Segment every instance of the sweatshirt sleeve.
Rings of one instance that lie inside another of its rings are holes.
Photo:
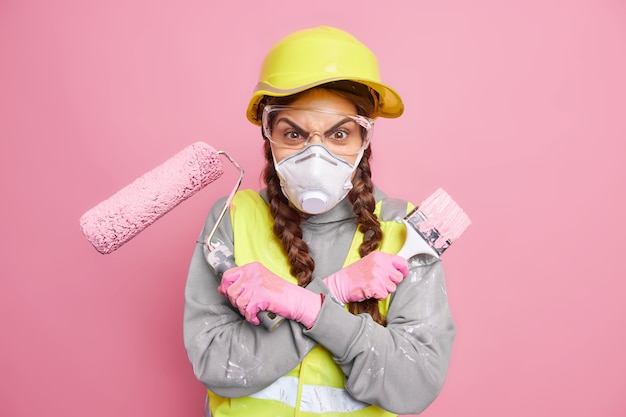
[[[448,303],[441,260],[427,256],[418,256],[409,261],[410,273],[398,286],[392,297],[387,316],[388,325],[384,327],[374,322],[368,314],[353,315],[327,297],[315,325],[305,333],[329,350],[346,375],[346,388],[355,399],[378,406],[389,411],[400,414],[420,413],[430,405],[439,394],[447,373],[455,330]],[[316,285],[324,285],[318,279]]]
[[[217,292],[218,279],[205,260],[202,244],[212,228],[224,202],[224,198],[215,204],[208,217],[192,256],[185,291],[184,320],[183,325],[185,346],[196,377],[208,388],[220,396],[229,397],[238,397],[252,394],[268,386],[299,364],[304,356],[317,344],[303,334],[303,328],[299,323],[287,321],[270,333],[262,326],[256,326],[248,323],[230,303],[228,299]],[[232,249],[233,241],[230,218],[227,214],[222,221],[216,235],[223,243]]]

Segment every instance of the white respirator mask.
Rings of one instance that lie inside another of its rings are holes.
[[[324,145],[313,144],[307,146],[299,152],[284,159],[277,164],[274,157],[274,164],[280,180],[282,191],[292,204],[301,211],[310,214],[319,214],[330,210],[343,200],[352,188],[352,175],[359,163],[363,154],[362,149],[358,154],[354,165],[332,154]]]

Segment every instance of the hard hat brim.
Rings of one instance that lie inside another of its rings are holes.
[[[286,90],[276,88],[264,82],[259,82],[256,87],[247,109],[247,119],[254,124],[260,126],[261,122],[258,112],[258,106],[264,96],[277,97],[283,97],[296,94],[315,87],[318,87],[329,82],[347,80],[363,84],[368,86],[378,93],[378,107],[372,117],[396,118],[401,116],[404,110],[404,105],[400,96],[395,90],[381,83],[371,80],[340,77],[320,80],[313,83]]]

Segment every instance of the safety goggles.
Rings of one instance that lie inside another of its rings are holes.
[[[350,156],[357,155],[369,145],[373,132],[374,120],[363,116],[346,114],[328,110],[278,105],[268,105],[263,109],[262,122],[263,136],[276,147],[283,149],[294,150],[302,149],[311,143],[314,137],[318,138],[327,149],[338,156]]]

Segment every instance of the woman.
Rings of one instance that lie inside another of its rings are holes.
[[[441,261],[423,254],[408,261],[393,254],[404,244],[405,228],[398,221],[412,205],[388,198],[372,184],[369,161],[374,117],[399,117],[404,109],[398,93],[381,83],[376,58],[366,46],[344,31],[322,26],[297,32],[281,40],[267,55],[246,116],[252,123],[261,126],[266,160],[264,175],[266,188],[258,193],[250,190],[239,191],[230,204],[229,213],[220,223],[213,239],[232,251],[237,264],[219,279],[204,257],[205,241],[219,216],[224,200],[218,201],[210,213],[193,256],[187,281],[184,326],[186,347],[197,378],[208,388],[207,415],[252,416],[381,416],[422,412],[437,396],[444,382],[455,332],[447,301]],[[270,332],[259,323],[264,310],[287,319]]]

